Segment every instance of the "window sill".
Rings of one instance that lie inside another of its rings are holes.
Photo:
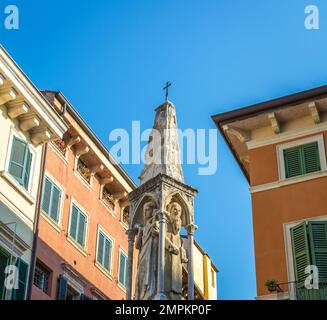
[[[53,142],[49,144],[51,148],[62,161],[67,165],[68,161],[67,155],[67,151],[66,150],[66,155],[63,155],[55,144]]]
[[[59,224],[58,224],[53,220],[43,211],[41,211],[41,215],[47,223],[59,233],[61,232],[61,228]]]
[[[281,180],[275,182],[269,183],[264,184],[251,187],[250,190],[251,193],[255,193],[269,190],[286,186],[311,180],[320,178],[325,177],[327,176],[327,170],[322,170],[324,171],[321,171],[304,175]]]
[[[0,171],[0,176],[6,180],[9,184],[19,192],[21,196],[25,198],[30,204],[34,204],[36,203],[36,199],[22,186],[6,171],[2,171],[1,173]]]
[[[74,173],[79,180],[83,183],[85,187],[89,189],[91,192],[92,190],[92,178],[91,176],[91,180],[89,184],[82,175],[75,169],[74,170],[73,169]]]
[[[129,226],[125,223],[121,221],[120,224],[122,225],[123,229],[128,230],[129,228]]]
[[[106,209],[110,212],[113,217],[116,217],[116,212],[112,209],[106,204],[105,200],[104,200],[100,198],[100,202],[105,208]]]
[[[82,255],[86,257],[87,255],[88,257],[88,254],[86,250],[86,248],[84,248],[79,244],[72,238],[68,235],[67,236],[67,241],[77,249]]]
[[[119,282],[119,279],[117,282],[117,286],[125,293],[126,293],[126,287]]]
[[[113,280],[112,270],[111,272],[107,270],[101,265],[96,261],[95,262],[95,267],[97,268],[106,276],[111,280]]]

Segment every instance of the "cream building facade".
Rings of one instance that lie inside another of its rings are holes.
[[[26,295],[26,290],[30,268],[34,234],[34,226],[40,189],[39,182],[42,177],[42,162],[44,151],[44,146],[48,141],[61,138],[67,129],[67,127],[60,117],[6,51],[0,45],[0,299],[24,299]],[[15,265],[20,274],[16,289],[5,285],[5,280],[9,273],[8,265]]]

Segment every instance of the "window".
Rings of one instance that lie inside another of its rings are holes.
[[[15,180],[27,190],[28,190],[30,174],[32,155],[29,149],[28,143],[22,140],[21,140],[14,136],[13,139],[10,159],[9,168],[9,172],[15,179]]]
[[[76,168],[77,171],[88,184],[91,184],[91,172],[87,165],[79,158],[78,157]]]
[[[306,174],[316,172],[321,170],[318,142],[313,142],[315,143],[311,143],[286,149],[284,151],[285,175],[286,178],[289,178]]]
[[[51,274],[51,272],[44,267],[39,263],[37,262],[35,267],[34,280],[34,285],[43,291],[44,293],[49,294],[49,281]]]
[[[127,261],[128,259],[126,255],[121,251],[120,253],[119,260],[119,282],[122,286],[126,287],[126,283],[127,267]]]
[[[60,189],[47,177],[45,177],[43,189],[42,200],[42,210],[53,220],[57,223],[59,222],[59,216],[61,199],[62,193]]]
[[[310,265],[317,266],[319,273],[319,284],[324,284],[324,286],[320,286],[322,290],[325,290],[325,297],[327,297],[326,285],[327,281],[327,221],[312,221],[301,223],[290,229],[292,246],[293,260],[295,276],[297,284],[297,288],[303,288],[304,282],[308,275],[305,271],[306,267]],[[315,295],[317,290],[305,290],[306,294],[310,294]]]
[[[69,234],[71,238],[77,242],[80,246],[85,247],[87,220],[87,216],[74,204],[73,203],[71,211],[70,224]]]
[[[113,243],[113,241],[100,230],[99,231],[98,235],[97,256],[97,262],[104,268],[111,273],[112,271],[111,266]]]
[[[25,295],[27,284],[27,277],[28,273],[29,265],[26,263],[20,258],[18,258],[16,262],[16,266],[18,270],[18,288],[12,290],[12,300],[23,300],[25,299]]]

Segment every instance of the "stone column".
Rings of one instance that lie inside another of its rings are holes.
[[[160,212],[159,215],[159,238],[158,259],[158,265],[157,286],[157,293],[154,299],[155,300],[167,300],[167,297],[165,293],[165,289],[164,287],[165,281],[164,277],[165,261],[165,247],[166,231],[167,213],[165,212]]]
[[[128,255],[127,270],[126,289],[126,300],[132,300],[132,288],[133,268],[133,262],[134,244],[136,232],[135,229],[130,229],[126,232],[128,236]]]
[[[193,251],[194,241],[194,234],[197,229],[197,226],[193,224],[189,224],[186,228],[189,247],[188,258],[188,300],[194,300],[194,261],[193,257],[194,253]]]

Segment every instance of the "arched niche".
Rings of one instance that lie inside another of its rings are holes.
[[[158,207],[156,199],[154,195],[150,193],[146,193],[142,198],[137,205],[134,210],[134,213],[132,219],[131,227],[132,229],[137,225],[143,225],[144,223],[143,208],[145,203],[150,202],[150,201],[154,203],[154,206],[156,210]]]
[[[170,212],[172,204],[176,202],[177,203],[181,206],[182,210],[181,218],[182,222],[182,227],[184,227],[184,228],[188,225],[192,223],[192,213],[187,203],[180,193],[176,192],[174,192],[166,198],[165,204],[165,208],[167,212]]]

